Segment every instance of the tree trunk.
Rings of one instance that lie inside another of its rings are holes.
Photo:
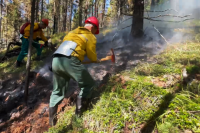
[[[144,5],[144,1],[142,0],[133,0],[134,4],[134,10],[132,23],[132,27],[131,31],[132,37],[138,38],[142,36],[143,34],[143,19]]]
[[[2,1],[4,0],[1,0],[0,3],[0,9],[1,7],[0,12],[1,17],[0,20],[0,42],[1,40],[1,35],[2,29],[1,31],[2,19],[2,3],[3,5]]]
[[[83,0],[79,0],[79,26],[82,26],[82,4]]]
[[[88,6],[89,6],[87,2],[86,4],[84,13],[85,17],[85,21],[87,18],[88,10]]]
[[[35,20],[38,21],[40,21],[37,19],[39,19],[38,15],[39,7],[39,0],[36,0],[36,9]]]
[[[123,0],[118,0],[118,4],[119,6],[118,11],[119,9],[118,14],[118,24],[122,21],[122,17],[121,19],[122,14],[123,10],[122,12],[123,8],[123,7],[125,3]]]
[[[94,14],[94,10],[93,12],[94,8],[93,10],[94,1],[92,1],[92,6],[91,4],[92,10],[92,17]]]
[[[8,45],[7,46],[8,39],[8,27],[7,22],[8,24],[8,18],[6,18],[6,38],[5,36],[6,40],[6,48]],[[6,3],[6,16],[8,13],[8,7]]]
[[[41,2],[41,21],[43,18],[43,0]]]
[[[60,14],[60,4],[61,6],[60,2],[62,1],[59,0],[55,0],[58,1],[58,2],[56,7],[58,20],[57,21],[57,26],[58,30],[56,31],[60,32],[61,30],[60,31],[61,27],[60,17],[61,19]]]
[[[70,20],[69,23],[70,21],[69,27],[70,32],[71,30],[71,26],[72,18],[73,6],[73,1],[71,0],[71,7],[70,16]]]
[[[99,14],[98,13],[99,13],[99,9],[98,4],[99,6],[99,1],[97,0],[97,4],[96,2],[97,6],[96,4],[97,8],[97,14],[96,16],[98,19]]]
[[[35,5],[35,0],[32,0],[31,15],[31,25],[30,30],[29,45],[28,54],[26,68],[26,78],[25,85],[24,96],[26,105],[27,105],[28,97],[28,93],[29,81],[29,77],[31,62],[31,50],[32,46],[33,34],[34,21]]]
[[[64,0],[63,3],[63,27],[62,31],[66,31],[67,15],[67,12],[68,0]]]
[[[95,0],[95,11],[94,14],[96,18],[97,16],[97,0]]]
[[[116,6],[117,4],[117,12],[116,19],[118,22],[118,26],[120,23],[120,6],[121,0],[117,0],[116,2],[117,2]]]
[[[105,26],[104,25],[104,18],[105,12],[106,0],[104,0],[102,10],[102,14],[101,23],[101,27]]]
[[[56,4],[58,4],[56,2],[57,0],[54,2],[54,21],[53,30],[53,34],[57,33],[57,28],[58,30],[57,26],[58,24],[57,20],[58,22],[56,9],[57,8]]]

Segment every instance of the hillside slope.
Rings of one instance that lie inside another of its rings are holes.
[[[88,133],[97,132],[127,132],[125,133],[134,132],[160,132],[164,133],[181,132],[200,132],[200,91],[199,87],[200,83],[200,43],[194,42],[185,42],[187,43],[177,44],[170,46],[163,52],[150,58],[146,61],[139,63],[136,67],[131,70],[123,71],[121,73],[113,75],[108,82],[96,90],[96,91],[102,95],[95,97],[99,100],[94,100],[92,108],[83,114],[83,118],[76,118],[74,115],[75,106],[70,106],[66,107],[64,112],[59,114],[59,120],[57,125],[49,129],[48,133],[65,132],[84,132]]]

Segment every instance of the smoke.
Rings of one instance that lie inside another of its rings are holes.
[[[157,5],[152,9],[155,11],[166,11],[164,12],[150,12],[144,13],[144,17],[155,17],[160,15],[162,16],[163,17],[153,18],[156,20],[163,20],[164,22],[159,22],[147,20],[145,18],[144,22],[144,25],[145,33],[150,37],[154,39],[154,41],[158,41],[160,37],[160,35],[156,35],[155,31],[153,31],[153,25],[159,30],[168,41],[170,43],[178,43],[192,39],[190,35],[182,32],[180,29],[191,30],[195,30],[191,27],[191,23],[195,20],[199,19],[200,17],[200,11],[199,9],[200,5],[200,1],[198,0],[189,0],[191,1],[185,0],[170,0]],[[166,21],[176,21],[174,22],[165,22]],[[170,16],[163,16],[161,15],[168,15]]]
[[[39,75],[46,79],[50,81],[52,80],[52,76],[53,74],[49,69],[50,64],[51,66],[51,59],[49,58],[44,62],[46,62],[45,65],[44,65],[38,69],[34,70],[36,73],[39,73]]]
[[[160,15],[162,17],[154,18],[156,20],[162,20],[160,21],[151,21],[144,18],[144,28],[143,26],[144,35],[141,39],[132,38],[130,35],[131,31],[132,17],[130,16],[123,16],[124,20],[118,25],[116,30],[104,36],[100,34],[97,37],[97,53],[99,59],[105,57],[107,53],[109,53],[110,48],[114,48],[116,59],[116,63],[114,66],[111,61],[103,62],[100,64],[91,64],[86,66],[90,72],[93,77],[97,80],[102,80],[102,77],[106,75],[105,71],[106,72],[120,72],[121,70],[125,70],[129,69],[133,67],[143,60],[147,60],[152,55],[157,54],[163,51],[167,47],[167,43],[171,44],[178,43],[193,39],[193,37],[190,33],[184,32],[179,29],[184,29],[186,31],[195,29],[190,25],[194,20],[200,19],[200,9],[199,11],[200,1],[198,0],[169,0],[171,1],[166,1],[161,4],[156,5],[153,9],[155,11],[165,11],[163,12],[145,12],[143,17],[155,17]],[[171,22],[164,22],[169,21]]]
[[[175,29],[181,29],[185,28],[187,30],[193,30],[193,28],[189,25],[193,20],[189,20],[182,22],[185,19],[190,19],[194,18],[194,20],[199,18],[199,12],[200,0],[190,0],[188,3],[188,0],[169,0],[171,1],[166,1],[161,4],[156,5],[153,9],[155,11],[166,11],[164,12],[145,12],[143,17],[155,17],[161,15],[166,15],[168,14],[176,16],[181,16],[190,15],[186,17],[178,17],[166,16],[162,17],[154,18],[155,20],[172,21],[181,21],[179,22],[173,22],[151,21],[144,18],[144,24],[143,28],[144,36],[139,39],[133,38],[130,36],[131,32],[132,16],[123,16],[124,20],[118,25],[116,29],[109,33],[105,35],[100,34],[96,36],[97,40],[97,45],[96,47],[97,51],[97,55],[99,59],[106,57],[110,53],[110,49],[113,48],[115,53],[116,61],[114,65],[111,61],[107,61],[100,63],[96,63],[90,64],[85,66],[96,81],[102,81],[104,77],[109,73],[116,73],[125,70],[129,69],[135,66],[143,60],[148,61],[149,57],[153,55],[157,54],[165,49],[167,45],[166,41],[171,44],[178,43],[192,39],[191,35],[180,31]],[[47,78],[51,78],[52,74],[48,69],[49,64],[45,64],[42,68],[37,71],[42,75]],[[84,60],[88,60],[87,58]]]

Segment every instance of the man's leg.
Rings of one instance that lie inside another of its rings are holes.
[[[91,98],[91,96],[93,89],[95,86],[95,82],[87,70],[76,57],[72,57],[71,60],[70,64],[70,68],[67,69],[69,70],[68,72],[71,77],[77,81],[81,90],[78,96],[77,97],[76,110],[76,114],[80,116],[81,116],[84,111],[86,110],[89,103],[89,98]]]
[[[71,78],[65,75],[64,76],[59,74],[60,73],[59,70],[58,66],[60,65],[59,62],[54,59],[53,60],[53,69],[54,67],[53,72],[54,72],[53,79],[53,90],[50,98],[49,111],[49,122],[50,126],[51,126],[55,125],[57,120],[56,121],[56,116],[58,105],[64,98],[65,96],[66,91],[68,87],[68,83],[70,79]]]
[[[43,49],[43,45],[41,45],[37,42],[33,42],[32,44],[34,48],[35,47],[37,51],[37,55],[36,59],[39,60],[40,60],[41,54]]]
[[[28,39],[27,39],[23,37],[22,38],[22,44],[20,54],[18,55],[16,67],[20,67],[22,61],[27,54],[28,52],[29,43]]]
[[[64,99],[66,91],[68,87],[68,83],[70,79],[71,78],[65,78],[58,75],[54,73],[53,78],[53,89],[50,99],[50,105],[48,106],[53,107],[57,105]]]

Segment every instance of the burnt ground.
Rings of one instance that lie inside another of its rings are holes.
[[[51,62],[50,59],[47,59],[45,66],[37,70],[32,71],[30,76],[29,95],[28,106],[24,106],[24,86],[25,82],[21,79],[17,78],[9,79],[1,82],[0,87],[0,132],[5,133],[16,133],[27,132],[38,133],[46,131],[49,127],[48,116],[48,105],[50,96],[52,89],[52,73],[48,70],[48,66]],[[100,86],[106,83],[109,77],[113,74],[118,73],[124,70],[127,70],[132,68],[142,61],[152,62],[150,57],[162,51],[165,46],[162,40],[157,42],[150,40],[145,41],[146,37],[139,40],[135,40],[131,39],[127,41],[127,39],[123,40],[123,35],[116,35],[117,39],[109,40],[102,36],[98,38],[100,43],[97,44],[97,53],[99,59],[109,54],[110,48],[114,49],[116,59],[116,63],[114,64],[109,61],[101,62],[103,63],[85,65],[90,73],[97,82],[97,85]],[[75,81],[71,80],[68,91],[66,97],[63,101],[59,106],[58,112],[62,111],[65,107],[73,105],[77,94],[79,90],[78,86]],[[111,38],[116,34],[110,32],[108,36]],[[21,77],[25,77],[25,74],[22,74]]]

